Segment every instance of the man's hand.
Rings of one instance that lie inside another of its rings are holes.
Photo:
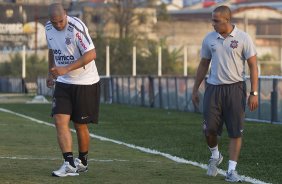
[[[192,96],[192,100],[194,107],[196,111],[199,111],[199,95],[198,91],[193,91]]]
[[[48,88],[52,88],[54,85],[54,79],[52,75],[50,74],[49,74],[46,80],[46,83]]]
[[[51,68],[51,72],[54,77],[57,77],[65,74],[69,72],[68,68],[66,67],[57,67],[59,66]]]
[[[250,111],[255,111],[253,110],[257,109],[258,105],[258,96],[250,95],[248,99],[248,106]]]

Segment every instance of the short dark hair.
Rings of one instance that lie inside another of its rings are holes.
[[[221,5],[223,6],[219,6],[212,11],[215,13],[217,12],[222,14],[226,19],[231,20],[232,16],[232,14],[231,9],[227,6]]]
[[[58,15],[62,15],[65,11],[63,5],[60,3],[54,3],[50,5],[48,9],[49,16]]]

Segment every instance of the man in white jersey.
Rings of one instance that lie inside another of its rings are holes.
[[[231,10],[226,6],[218,6],[212,13],[212,22],[215,31],[209,33],[203,40],[201,54],[201,60],[197,72],[192,97],[193,102],[197,107],[199,103],[198,89],[201,83],[204,79],[211,64],[210,73],[206,82],[206,88],[203,103],[203,114],[204,118],[203,125],[203,129],[207,143],[212,154],[209,161],[207,175],[212,176],[217,176],[217,166],[222,162],[223,157],[219,151],[217,136],[221,135],[224,122],[230,139],[229,150],[229,162],[225,180],[231,182],[242,182],[236,170],[237,161],[240,153],[242,140],[243,125],[245,113],[246,97],[245,70],[245,60],[247,60],[250,72],[251,91],[248,100],[248,107],[253,112],[258,106],[258,98],[257,94],[258,82],[258,73],[255,47],[249,35],[238,29],[235,25],[231,24]]]
[[[49,53],[49,72],[47,80],[47,86],[51,88],[54,84],[53,80],[56,80],[53,98],[52,116],[54,118],[57,131],[57,139],[64,158],[64,162],[60,169],[52,172],[52,175],[60,177],[69,176],[77,176],[79,172],[86,172],[88,169],[87,158],[90,140],[88,127],[88,123],[98,123],[100,90],[99,77],[95,63],[96,54],[94,45],[89,35],[88,30],[84,23],[77,18],[67,16],[66,12],[61,4],[56,3],[49,6],[49,16],[50,20],[46,24],[46,38],[48,43]],[[77,159],[73,159],[72,146],[72,137],[69,126],[70,121],[74,121],[74,125],[77,134],[79,155]]]

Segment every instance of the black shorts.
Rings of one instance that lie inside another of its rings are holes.
[[[99,112],[100,94],[100,82],[96,83],[92,85],[80,85],[68,84],[56,82],[55,89],[53,96],[52,112],[52,116],[55,114],[65,114],[70,115],[70,119],[74,122],[83,124],[90,123],[98,123]]]
[[[207,86],[205,92],[203,104],[203,115],[204,117],[203,128],[205,135],[221,135],[224,121],[226,126],[229,137],[233,138],[237,138],[242,136],[243,128],[243,124],[245,116],[246,96],[246,86],[245,82],[238,82],[233,84],[219,85],[212,85],[207,83]]]

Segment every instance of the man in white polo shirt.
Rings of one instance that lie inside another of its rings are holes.
[[[61,4],[56,3],[49,6],[49,17],[50,21],[47,22],[45,27],[46,31],[46,35],[49,51],[49,72],[47,80],[47,86],[51,88],[54,84],[53,80],[57,80],[53,97],[52,115],[55,121],[58,142],[64,158],[64,162],[60,169],[52,172],[53,176],[63,177],[68,176],[77,176],[79,172],[86,172],[88,169],[87,158],[90,138],[89,136],[88,123],[98,123],[99,108],[100,90],[99,77],[95,63],[96,54],[94,45],[89,35],[88,30],[84,23],[77,18],[68,16]],[[70,121],[74,121],[74,125],[77,134],[79,155],[77,159],[73,159],[72,144],[72,137],[69,126]]]
[[[248,100],[248,107],[253,112],[258,106],[258,98],[257,94],[258,82],[258,73],[256,57],[256,49],[249,35],[238,29],[235,25],[231,24],[231,10],[226,6],[218,6],[212,13],[212,22],[215,31],[208,33],[204,39],[202,44],[201,59],[197,72],[192,95],[193,102],[197,107],[199,103],[198,89],[201,83],[204,79],[211,64],[210,73],[206,82],[206,88],[203,103],[203,114],[204,118],[203,125],[203,129],[207,143],[212,154],[209,161],[207,175],[212,176],[217,176],[217,166],[222,162],[223,158],[218,148],[218,141],[217,136],[221,135],[223,124],[224,122],[230,139],[229,148],[229,162],[228,169],[225,180],[231,182],[240,182],[241,180],[236,171],[236,167],[241,148],[242,141],[243,125],[245,113],[246,97],[245,70],[244,66],[246,60],[249,67],[250,74],[251,90]]]

